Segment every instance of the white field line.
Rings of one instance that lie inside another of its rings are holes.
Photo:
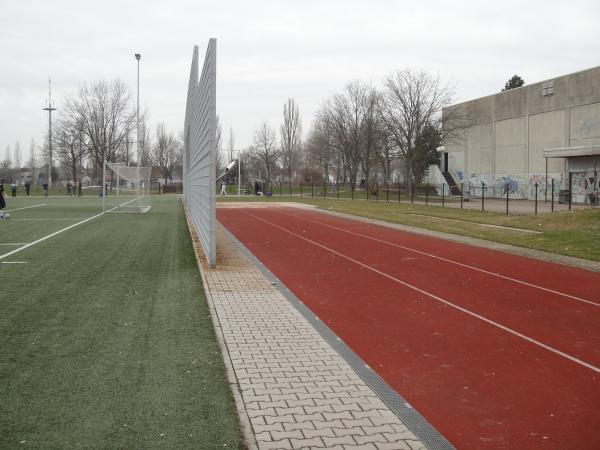
[[[7,253],[0,255],[0,260],[37,244],[55,236],[75,227],[99,217],[106,213],[103,212],[98,214],[64,228],[39,239],[33,242],[27,244],[19,248]],[[105,212],[109,212],[116,208],[114,208]],[[134,199],[127,203],[134,201]]]
[[[339,231],[365,238],[409,251],[425,256],[453,264],[492,276],[500,278],[530,287],[578,301],[598,307],[600,307],[600,303],[585,299],[569,294],[558,291],[538,285],[514,278],[467,264],[408,247],[359,233],[351,231],[325,223],[308,219],[297,215],[287,214],[297,218],[312,223],[328,227]]]
[[[538,346],[598,373],[600,373],[600,368],[561,351],[525,335],[517,331],[489,319],[465,308],[457,305],[434,294],[417,287],[350,257],[309,239],[305,237],[292,232],[278,225],[246,212],[246,214],[298,238],[339,256],[376,273],[395,282],[449,306],[520,338],[528,342]]]
[[[26,209],[39,207],[46,206],[46,204],[40,204],[36,205],[30,206],[18,208],[7,210],[4,211],[6,212],[10,212],[22,210]]]
[[[8,219],[12,222],[17,221],[56,221],[75,220],[79,220],[84,218],[78,217],[74,217],[72,218],[35,218],[15,219]]]
[[[25,264],[28,262],[20,261],[2,261],[0,264]]]
[[[542,232],[540,231],[524,229],[497,225],[480,223],[475,222],[456,219],[446,218],[413,213],[407,213],[407,215],[415,216],[420,217],[431,218],[441,220],[453,221],[458,222],[471,224],[480,226],[485,227],[502,229],[521,232],[527,233],[538,234],[542,234]]]
[[[0,243],[0,246],[19,246],[26,245],[29,243]]]

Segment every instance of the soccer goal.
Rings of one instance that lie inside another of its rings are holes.
[[[146,213],[150,208],[150,167],[131,167],[115,163],[107,163],[105,179],[106,185],[106,205],[111,207],[106,211],[113,212],[131,212]]]

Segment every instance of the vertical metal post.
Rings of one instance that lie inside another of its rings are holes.
[[[482,199],[481,203],[481,207],[482,213],[484,210],[485,192],[485,186],[483,182],[481,184],[482,195],[481,198]]]
[[[102,203],[103,213],[107,212],[106,211],[106,162],[107,161],[103,160],[102,182]]]
[[[302,199],[303,196],[303,185],[301,181],[300,186],[300,195]]]
[[[445,205],[445,186],[442,182],[442,207],[446,206]]]
[[[426,206],[428,206],[428,183],[426,183],[425,188],[426,192],[425,190],[426,202]]]
[[[536,183],[534,184],[535,192],[535,203],[534,212],[536,216],[538,212],[538,183]]]
[[[506,187],[506,215],[510,214],[509,213],[509,185],[507,182]]]
[[[461,203],[461,209],[463,209],[464,197],[463,190],[464,192],[464,183],[461,182],[461,199],[460,197]]]
[[[551,187],[551,212],[555,211],[554,210],[554,178],[552,178]]]
[[[289,194],[291,198],[292,195],[292,184],[290,180],[289,185]]]
[[[354,197],[354,186],[351,182],[351,198],[353,201]]]
[[[571,211],[572,203],[572,172],[569,172],[569,204],[568,202],[569,207],[569,211]]]
[[[546,156],[545,161],[545,198],[544,202],[546,203],[547,201],[547,197],[548,185],[547,181],[548,175],[548,159]]]

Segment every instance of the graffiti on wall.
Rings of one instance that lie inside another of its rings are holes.
[[[589,203],[587,202],[594,203],[600,192],[600,177],[597,172],[591,171],[585,172],[572,172],[572,188],[575,201]]]

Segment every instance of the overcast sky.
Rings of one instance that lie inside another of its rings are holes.
[[[141,104],[150,111],[150,126],[163,121],[173,132],[183,129],[186,95],[193,44],[199,45],[202,61],[209,37],[217,37],[217,108],[223,128],[223,140],[226,145],[230,126],[236,135],[236,148],[251,144],[254,131],[264,119],[278,130],[283,102],[289,97],[295,98],[300,107],[304,131],[309,130],[313,114],[323,100],[342,89],[347,82],[360,79],[379,86],[384,75],[402,68],[422,69],[456,84],[456,101],[462,101],[499,92],[508,78],[517,73],[530,83],[600,65],[600,4],[599,0],[541,1],[406,1],[374,0],[170,1],[0,0],[0,159],[4,158],[6,146],[19,141],[25,159],[32,138],[41,143],[47,130],[47,112],[43,111],[48,94],[48,78],[52,77],[53,97],[59,113],[65,96],[75,92],[82,83],[120,78],[128,82],[135,95],[136,65],[134,53],[141,52]]]

